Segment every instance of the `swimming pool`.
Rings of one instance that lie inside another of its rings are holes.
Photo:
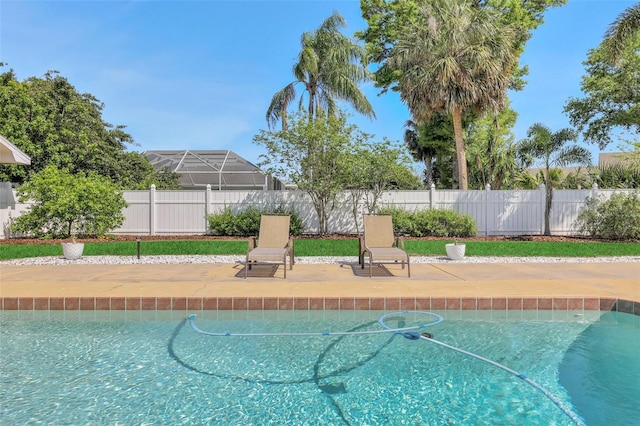
[[[392,333],[317,337],[210,337],[195,332],[185,320],[188,312],[123,312],[5,311],[0,313],[0,421],[4,424],[135,424],[139,425],[192,424],[244,425],[251,424],[358,424],[463,425],[484,424],[569,425],[573,422],[543,394],[500,369],[421,339],[414,342]],[[616,312],[558,316],[551,312],[461,311],[441,313],[446,320],[428,329],[436,339],[492,359],[527,375],[574,409],[587,425],[614,424],[638,424],[640,392],[640,317]],[[362,311],[200,311],[196,322],[203,330],[236,333],[379,330],[378,319],[384,312]],[[425,322],[419,313],[394,317],[395,325],[411,325]]]

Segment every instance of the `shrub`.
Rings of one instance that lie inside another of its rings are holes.
[[[377,214],[391,215],[393,223],[394,231],[395,235],[409,235],[413,236],[417,233],[414,217],[415,214],[397,207],[388,207],[379,210]]]
[[[471,215],[460,214],[454,211],[441,209],[426,210],[412,213],[395,207],[381,209],[379,214],[391,214],[393,218],[394,232],[399,235],[408,235],[416,237],[432,236],[439,237],[468,237],[476,235],[477,229],[474,219]]]
[[[604,201],[600,198],[588,198],[586,206],[579,214],[574,226],[579,233],[588,235],[592,237],[613,240],[631,240],[640,239],[640,198],[637,192],[633,192],[628,194],[622,193],[613,194],[608,200]]]
[[[241,211],[234,213],[231,207],[227,206],[222,212],[208,215],[209,232],[214,235],[229,236],[240,236],[245,237],[259,235],[260,219],[262,214],[286,214],[290,215],[290,231],[292,235],[298,235],[302,232],[303,224],[298,214],[293,210],[281,206],[271,209],[266,208],[261,210],[255,207],[248,207]]]
[[[27,212],[18,217],[12,224],[12,230],[37,237],[64,238],[79,236],[97,237],[103,235],[108,231],[122,225],[124,218],[122,210],[127,205],[122,195],[108,178],[92,173],[87,176],[82,173],[74,175],[65,170],[59,170],[52,165],[31,176],[29,181],[18,189],[20,202],[32,201],[34,203]]]

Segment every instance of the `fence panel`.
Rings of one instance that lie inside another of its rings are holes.
[[[156,208],[155,213],[156,217],[155,232],[157,235],[188,234],[194,234],[205,233],[207,228],[206,223],[206,213],[205,192],[201,191],[156,191],[156,196],[155,203]]]
[[[487,191],[487,235],[529,235],[542,233],[543,229],[544,205],[544,192],[540,190],[530,190],[526,191],[514,190],[503,190],[499,191]]]
[[[553,190],[552,201],[549,221],[551,230],[554,235],[570,235],[575,234],[574,223],[580,212],[585,207],[587,198],[593,195],[593,190]]]
[[[150,199],[150,191],[124,191],[123,196],[128,205],[123,211],[125,219],[119,230],[126,230],[125,234],[133,234],[142,235],[149,234],[151,228],[150,221],[150,208],[151,204]],[[113,233],[122,233],[117,230]]]
[[[124,197],[128,205],[123,211],[125,219],[121,227],[111,232],[115,234],[148,235],[175,235],[204,234],[208,232],[207,214],[219,212],[226,208],[238,211],[251,207],[262,209],[272,209],[280,206],[297,211],[303,222],[305,233],[317,233],[319,229],[318,218],[309,195],[301,191],[251,191],[247,190],[229,191],[157,191],[153,188],[148,191],[124,191]],[[395,191],[383,192],[377,207],[395,206],[410,211],[417,211],[438,208],[454,210],[459,213],[471,215],[476,222],[479,235],[534,235],[543,233],[545,197],[544,188],[537,190],[437,190],[433,188],[429,191]],[[554,190],[550,221],[551,233],[555,235],[574,235],[573,223],[585,205],[587,197],[599,197],[604,200],[619,192],[631,192],[635,190],[600,190],[596,188],[589,190]],[[327,232],[347,234],[359,232],[362,228],[361,221],[362,215],[367,211],[365,199],[359,200],[354,219],[353,205],[349,192],[340,194],[339,201],[330,215]],[[18,203],[15,191],[10,184],[2,183],[0,187],[0,239],[12,236],[10,228],[11,221],[27,210],[31,203]]]

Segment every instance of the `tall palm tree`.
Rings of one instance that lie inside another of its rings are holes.
[[[517,65],[517,53],[514,43],[516,32],[515,28],[499,23],[495,12],[474,6],[474,0],[433,0],[420,7],[420,19],[411,28],[407,28],[401,35],[388,60],[389,67],[401,71],[399,86],[401,98],[407,105],[416,121],[423,124],[436,112],[450,113],[452,117],[458,169],[458,184],[460,189],[468,189],[467,167],[462,122],[463,115],[469,112],[499,111],[505,105],[506,93]]]
[[[297,62],[293,67],[294,80],[274,95],[266,113],[266,118],[270,129],[281,119],[283,128],[286,128],[287,109],[296,97],[296,86],[300,83],[305,89],[299,99],[298,108],[304,107],[304,94],[308,96],[306,108],[310,119],[315,118],[322,109],[331,117],[337,112],[337,101],[346,101],[358,112],[374,119],[375,114],[371,105],[359,87],[359,83],[372,80],[372,75],[367,69],[366,53],[364,48],[351,39],[340,33],[340,29],[347,25],[344,19],[339,13],[335,12],[326,19],[317,30],[303,33],[301,40],[301,49]]]
[[[553,133],[547,126],[537,123],[530,127],[527,133],[528,138],[520,142],[518,148],[518,155],[525,167],[530,167],[538,159],[543,159],[543,173],[546,193],[545,220],[545,226],[544,235],[551,235],[549,220],[553,195],[553,175],[551,167],[563,167],[574,164],[590,165],[591,161],[591,153],[586,149],[576,145],[565,146],[569,142],[577,140],[577,134],[573,129],[565,128]]]
[[[611,63],[617,62],[621,58],[624,51],[631,41],[640,31],[640,2],[634,5],[629,7],[623,11],[609,27],[604,37],[603,46],[607,61]]]

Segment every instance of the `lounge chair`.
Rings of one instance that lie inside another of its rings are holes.
[[[245,266],[245,279],[247,278],[247,274],[252,265],[261,264],[282,264],[284,267],[284,278],[286,278],[286,260],[289,255],[290,270],[294,264],[293,239],[289,234],[290,220],[290,216],[286,215],[261,215],[260,229],[258,237],[250,237]]]
[[[365,257],[369,257],[369,277],[372,277],[372,267],[374,263],[381,264],[401,263],[403,270],[406,262],[408,274],[410,278],[410,261],[409,256],[404,247],[404,239],[400,237],[394,237],[392,219],[391,215],[364,215],[364,231],[360,241],[360,262],[363,270],[365,266]]]

